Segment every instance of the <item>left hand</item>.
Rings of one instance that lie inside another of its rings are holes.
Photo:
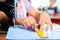
[[[52,23],[50,18],[47,12],[46,13],[45,11],[41,13],[39,17],[38,23],[41,27],[40,26],[40,30],[44,25],[46,22],[46,32],[49,28],[49,24],[52,31]]]

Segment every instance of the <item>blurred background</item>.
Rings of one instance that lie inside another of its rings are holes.
[[[35,9],[36,8],[40,9],[40,12],[42,10],[43,11],[47,11],[50,16],[54,16],[54,13],[60,13],[60,2],[59,4],[60,0],[31,0],[32,5]]]

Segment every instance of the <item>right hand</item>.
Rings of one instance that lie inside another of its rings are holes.
[[[30,16],[26,18],[24,18],[21,20],[21,24],[25,26],[25,28],[29,29],[30,28],[35,29],[36,25],[36,23],[35,19],[31,16]]]
[[[45,12],[43,12],[40,14],[38,24],[40,25],[40,29],[41,29],[45,26],[43,25],[46,24],[46,31],[48,31],[49,27],[50,24],[51,30],[53,29],[52,25],[52,21],[51,21],[50,17],[47,12],[43,11]]]

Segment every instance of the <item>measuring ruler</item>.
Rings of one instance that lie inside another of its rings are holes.
[[[40,38],[48,38],[48,37],[44,32],[43,30],[39,28],[35,28],[35,30]]]

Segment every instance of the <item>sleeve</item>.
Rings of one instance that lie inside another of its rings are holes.
[[[24,0],[24,4],[25,4],[26,11],[28,11],[30,7],[32,7],[30,0]]]
[[[26,18],[26,11],[27,13],[25,6],[24,0],[18,0],[17,5],[17,18]]]

